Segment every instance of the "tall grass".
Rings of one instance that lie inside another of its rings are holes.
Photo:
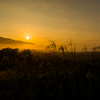
[[[99,80],[100,74],[100,52],[90,52],[76,53],[74,58],[71,52],[68,53],[64,52],[64,57],[61,52],[49,53],[33,53],[29,50],[24,50],[20,52],[16,49],[7,48],[0,51],[0,98],[2,100],[12,99],[13,100],[17,99],[24,100],[33,100],[33,99],[37,100],[41,99],[50,100],[63,100],[70,99],[72,100],[77,99],[81,99],[94,100],[96,96],[97,97],[100,98],[99,95],[100,85],[100,78]]]

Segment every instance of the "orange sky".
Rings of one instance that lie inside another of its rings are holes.
[[[69,42],[69,37],[77,44],[77,48],[78,50],[84,47],[84,45],[87,45],[88,48],[91,48],[95,46],[99,46],[100,44],[100,38],[99,40],[100,34],[100,0],[0,0],[0,36],[2,37],[11,38],[17,40],[27,41],[35,43],[37,45],[47,45],[49,44],[48,40],[56,40],[57,45],[58,44],[66,44],[68,40]],[[26,40],[26,36],[28,36],[31,38],[28,40]]]

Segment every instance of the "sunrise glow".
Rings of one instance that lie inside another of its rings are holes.
[[[26,39],[29,40],[29,36],[27,36]]]
[[[55,41],[56,39],[56,45],[59,46],[63,44],[66,45],[68,44],[65,42],[69,42],[70,41],[69,38],[77,44],[76,52],[77,51],[81,51],[85,44],[90,52],[92,50],[91,48],[95,47],[100,45],[100,9],[100,0],[10,0],[10,2],[7,1],[9,0],[0,0],[0,37],[8,38],[16,40],[29,42],[33,43],[37,45],[43,45],[46,47],[48,44],[49,46],[49,40]],[[42,49],[42,46],[39,47]],[[5,42],[1,42],[3,43],[5,43]]]

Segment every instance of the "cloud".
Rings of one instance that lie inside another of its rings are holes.
[[[15,40],[9,39],[11,38],[6,38],[0,37],[0,44],[29,44],[34,45],[34,43],[26,42]]]

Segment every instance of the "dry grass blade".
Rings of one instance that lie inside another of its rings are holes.
[[[56,50],[56,45],[54,41],[50,40],[51,44],[46,47],[46,49],[52,49]]]
[[[87,51],[87,49],[86,44],[82,50],[83,51]]]

